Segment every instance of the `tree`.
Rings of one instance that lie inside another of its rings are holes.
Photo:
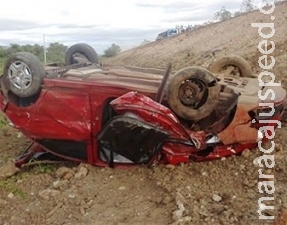
[[[111,57],[116,55],[120,53],[121,51],[120,46],[116,45],[117,44],[112,44],[111,47],[110,47],[104,51],[104,56],[107,57]]]
[[[17,44],[12,44],[8,47],[7,51],[7,55],[10,56],[13,54],[14,54],[21,51],[21,46]]]
[[[32,51],[30,52],[34,54],[41,59],[43,59],[44,55],[43,57],[44,53],[43,55],[43,46],[42,46],[38,44],[34,44],[33,47]]]
[[[264,6],[268,6],[272,3],[274,3],[282,1],[283,0],[262,0],[262,2]]]
[[[57,42],[53,43],[51,43],[47,49],[47,61],[52,62],[63,62],[64,58],[65,58],[65,54],[68,48],[64,45]]]
[[[8,57],[7,56],[7,48],[3,47],[5,46],[0,46],[0,58]]]
[[[33,45],[29,44],[23,45],[21,46],[17,44],[11,44],[9,45],[11,46],[7,47],[0,46],[0,68],[1,70],[1,66],[6,59],[13,54],[19,52],[29,52],[35,55],[42,61],[43,61],[44,57],[44,50],[42,45],[36,44]],[[65,56],[65,54],[67,50],[67,46],[64,45],[57,42],[55,43],[51,43],[47,49],[46,51],[47,55],[47,61],[50,62],[64,62]]]
[[[244,12],[250,12],[254,10],[255,8],[255,6],[253,4],[253,0],[243,0],[241,4],[241,10],[239,11]]]
[[[22,46],[21,47],[21,51],[28,52],[29,52],[35,55],[40,59],[42,60],[43,58],[43,47],[38,44],[30,45],[31,44],[27,44]]]
[[[219,21],[223,21],[228,19],[232,17],[232,15],[230,11],[226,10],[224,6],[223,6],[220,11],[216,12],[214,17],[215,19],[215,20]]]

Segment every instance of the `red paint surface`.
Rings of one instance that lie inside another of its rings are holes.
[[[108,86],[101,83],[93,83],[54,79],[50,80],[46,79],[39,97],[35,103],[27,107],[19,107],[12,103],[7,104],[2,93],[0,95],[0,107],[2,111],[5,109],[5,113],[18,130],[22,132],[28,137],[32,139],[61,139],[81,141],[87,141],[88,163],[95,165],[106,166],[107,164],[100,159],[98,154],[97,137],[103,126],[102,122],[103,108],[108,101],[114,99],[111,104],[115,111],[119,114],[131,113],[142,119],[147,123],[151,123],[169,132],[171,137],[187,142],[193,139],[198,145],[194,147],[176,143],[166,143],[163,147],[161,153],[163,158],[154,160],[166,163],[175,164],[192,160],[198,161],[215,159],[241,153],[244,149],[255,147],[258,143],[233,143],[224,145],[222,144],[213,144],[213,151],[206,155],[200,155],[198,152],[207,148],[205,141],[206,132],[189,130],[182,125],[175,114],[167,107],[152,100],[150,97],[154,97],[154,93],[145,93],[139,94],[123,87]],[[235,117],[234,120],[241,121],[241,118]],[[249,123],[248,119],[244,118],[244,122]],[[273,119],[279,119],[279,117]]]

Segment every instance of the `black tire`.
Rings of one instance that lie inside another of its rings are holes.
[[[66,65],[70,65],[81,62],[85,61],[88,62],[99,64],[98,56],[96,52],[90,45],[84,43],[80,43],[72,46],[67,50],[65,57],[65,61]]]
[[[167,97],[168,103],[171,109],[181,118],[194,121],[198,121],[208,116],[216,107],[219,100],[220,89],[220,85],[217,83],[217,79],[207,70],[203,68],[197,67],[187,67],[178,71],[173,77],[170,81],[169,86],[167,92]],[[182,94],[186,95],[186,91],[188,96],[182,96]]]
[[[240,77],[253,77],[252,72],[252,70],[250,64],[243,58],[239,56],[234,55],[232,56],[228,56],[222,57],[215,61],[210,67],[210,71],[214,74],[219,74],[223,69],[224,71],[224,67],[230,66],[237,67],[239,71]]]
[[[9,59],[5,62],[4,69],[3,77],[1,80],[2,85],[7,87],[7,89],[17,96],[25,98],[33,96],[40,92],[44,77],[45,77],[45,71],[43,66],[40,60],[34,55],[30,53],[26,52],[20,52],[15,54],[8,58]]]

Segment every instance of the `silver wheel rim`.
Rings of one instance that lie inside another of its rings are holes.
[[[9,67],[8,72],[8,76],[10,81],[13,86],[20,90],[25,90],[31,86],[32,82],[32,78],[33,78],[31,69],[29,67],[27,64],[21,61],[14,61]]]

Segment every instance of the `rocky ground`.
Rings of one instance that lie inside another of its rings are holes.
[[[274,152],[276,165],[273,169],[264,169],[264,174],[275,175],[275,200],[270,202],[276,209],[265,212],[270,216],[274,215],[276,219],[267,221],[258,219],[258,198],[266,196],[258,191],[259,176],[257,159],[262,153],[257,149],[246,149],[242,155],[209,162],[192,163],[175,166],[167,165],[160,165],[152,168],[140,167],[121,169],[100,168],[82,164],[78,165],[70,162],[55,164],[42,164],[25,167],[18,172],[10,161],[21,151],[28,147],[30,143],[22,134],[11,128],[0,113],[0,224],[10,225],[15,224],[145,224],[240,225],[262,225],[266,224],[287,225],[287,157],[286,124],[282,123],[282,128],[277,130],[275,139],[276,147]],[[224,22],[212,25],[162,41],[149,44],[123,53],[116,58],[104,63],[123,64],[152,67],[165,67],[168,62],[172,62],[174,70],[190,65],[199,65],[207,68],[218,56],[233,54],[241,55],[251,63],[254,73],[260,72],[257,61],[261,53],[257,50],[257,46],[261,39],[256,30],[249,25],[253,22],[270,22],[270,16],[265,16],[258,12],[253,12]],[[276,49],[273,54],[276,60],[276,64],[273,69],[275,75],[285,86],[287,63],[287,32],[286,28],[287,20],[287,1],[277,5],[275,12],[271,15],[276,16],[275,25],[276,33],[272,39],[276,45]]]

